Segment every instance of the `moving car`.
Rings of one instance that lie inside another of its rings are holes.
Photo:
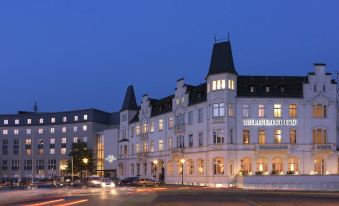
[[[149,178],[139,178],[135,180],[134,181],[133,183],[138,186],[158,186],[159,184],[159,182]]]
[[[108,178],[104,178],[100,180],[101,184],[101,187],[106,188],[114,188],[115,187],[115,183],[110,179]]]

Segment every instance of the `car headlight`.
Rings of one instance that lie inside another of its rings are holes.
[[[105,183],[101,183],[101,186],[104,187],[107,185]]]

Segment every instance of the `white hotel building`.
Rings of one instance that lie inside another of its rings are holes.
[[[128,88],[120,116],[118,170],[118,177],[125,177],[140,176],[160,179],[167,183],[218,186],[231,186],[235,184],[245,187],[262,187],[256,183],[264,181],[281,183],[292,182],[297,184],[284,186],[305,188],[314,187],[309,185],[298,185],[298,180],[304,182],[334,183],[331,188],[339,188],[338,173],[338,102],[337,83],[332,79],[331,74],[326,72],[326,64],[314,64],[314,70],[304,76],[261,76],[239,75],[234,66],[230,42],[214,43],[210,65],[205,83],[195,86],[186,84],[183,78],[177,81],[174,93],[162,99],[153,99],[145,94],[139,107],[136,102],[132,86]]]

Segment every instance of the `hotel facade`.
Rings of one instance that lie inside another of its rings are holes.
[[[1,176],[11,176],[50,175],[54,173],[59,176],[66,175],[65,166],[72,143],[80,139],[87,143],[89,148],[95,151],[98,174],[123,178],[137,176],[152,178],[171,184],[185,184],[230,187],[238,184],[244,187],[255,186],[262,179],[252,181],[245,178],[280,178],[279,181],[290,180],[296,177],[306,182],[331,177],[330,181],[337,181],[333,187],[339,188],[338,170],[339,156],[337,143],[339,139],[338,132],[338,94],[337,83],[326,70],[326,64],[314,64],[314,69],[304,76],[262,76],[240,75],[235,68],[230,41],[214,43],[209,69],[204,83],[197,85],[188,85],[183,78],[176,81],[176,88],[172,94],[160,99],[154,99],[145,94],[138,106],[132,85],[128,87],[120,112],[109,113],[93,109],[53,113],[24,113],[13,115],[0,115],[0,150]]]

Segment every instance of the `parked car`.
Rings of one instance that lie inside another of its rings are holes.
[[[104,178],[100,180],[101,184],[101,187],[106,188],[114,188],[115,187],[115,183],[110,179],[108,178]]]
[[[136,179],[133,183],[137,186],[158,186],[159,184],[159,182],[149,178],[140,178]]]

